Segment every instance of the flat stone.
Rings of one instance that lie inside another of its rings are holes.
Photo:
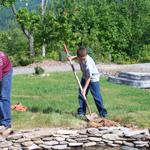
[[[136,139],[134,138],[129,138],[125,137],[127,138],[120,138],[119,140],[130,142],[136,141]]]
[[[144,147],[148,145],[150,143],[147,141],[143,142],[145,141],[134,141],[135,146],[138,147]]]
[[[80,131],[79,129],[78,134],[82,135],[86,135],[87,133],[87,129],[83,129],[81,130]]]
[[[102,137],[103,134],[97,133],[91,136],[98,137]]]
[[[112,130],[101,130],[103,131],[99,131],[99,134],[103,135],[106,134],[112,134]]]
[[[139,149],[127,146],[123,146],[122,145],[121,150],[137,150]]]
[[[32,141],[30,141],[22,143],[22,146],[27,147],[28,147],[34,144],[33,143]]]
[[[26,142],[32,140],[29,138],[22,138],[15,141],[17,143],[21,143]]]
[[[59,144],[62,145],[67,145],[69,143],[66,141],[60,141]]]
[[[96,128],[88,128],[87,131],[89,134],[95,134],[99,133],[99,130]]]
[[[91,141],[97,142],[102,141],[102,138],[92,137],[87,138]]]
[[[150,80],[133,80],[119,77],[111,76],[108,78],[109,83],[110,82],[111,82],[115,83],[128,85],[139,88],[150,88]]]
[[[6,141],[5,140],[5,138],[4,137],[0,137],[0,142]]]
[[[150,141],[150,135],[147,135],[145,138],[145,139]]]
[[[82,143],[69,143],[70,148],[71,147],[75,147],[82,146],[84,144]]]
[[[121,145],[110,143],[109,143],[106,145],[113,147],[119,147]]]
[[[118,76],[118,77],[125,78],[133,80],[150,80],[150,73],[146,73],[134,72],[120,72]]]
[[[47,150],[51,150],[51,147],[53,146],[43,145],[45,144],[41,144],[38,146]]]
[[[53,137],[57,137],[68,138],[71,136],[76,136],[74,135],[70,135],[58,134],[53,134]]]
[[[84,147],[88,147],[97,145],[96,144],[96,142],[89,142],[87,143],[86,143],[82,146]]]
[[[114,134],[105,134],[101,137],[104,139],[109,140],[115,141],[113,140],[118,140],[119,139],[118,135]]]
[[[140,145],[141,144],[145,144],[146,145],[150,142],[146,141],[135,141],[132,143],[136,144]]]
[[[43,141],[41,140],[36,140],[38,141],[33,141],[34,143],[40,145],[38,144],[43,144]]]
[[[73,139],[75,139],[79,136],[75,134],[73,135],[68,136],[68,138]]]
[[[100,127],[98,128],[100,131],[103,130],[101,131],[105,130],[109,130],[109,127]]]
[[[73,143],[77,143],[77,141],[76,140],[70,139],[69,138],[65,140],[68,142]]]
[[[108,144],[109,142],[109,144],[113,144],[113,141],[102,139],[102,141]]]
[[[65,141],[65,138],[59,137],[57,137],[55,138],[54,139],[59,142],[61,141]]]
[[[56,150],[65,150],[67,147],[67,145],[56,145],[51,147],[53,148],[51,149]]]
[[[147,147],[148,145],[142,144],[144,145],[140,144],[142,145],[135,145],[135,147],[142,148],[143,147]],[[149,146],[149,147],[150,147],[150,146]]]
[[[112,133],[120,137],[124,137],[122,136],[124,135],[122,131],[116,130],[112,130]]]
[[[114,143],[117,144],[123,144],[123,141],[119,141],[115,140]]]
[[[76,141],[80,142],[84,142],[83,143],[88,141],[88,138],[77,138]]]
[[[39,138],[31,138],[32,141],[38,141],[42,139],[38,137]]]
[[[37,131],[32,132],[34,131],[27,133],[26,133],[22,135],[26,138],[31,138],[31,139],[35,138],[39,138],[40,136],[40,138],[47,137],[51,137],[52,135],[51,131],[47,129],[43,130]]]
[[[27,150],[41,150],[43,149],[35,144],[30,145],[32,146],[25,147],[22,149]]]
[[[10,135],[5,139],[10,140],[17,140],[23,137],[22,134],[16,134],[14,135]]]
[[[77,138],[87,138],[89,136],[85,135],[78,135]]]
[[[44,141],[49,141],[53,140],[53,137],[46,137],[41,139]]]
[[[9,150],[9,148],[4,148],[1,150]]]
[[[44,145],[46,145],[50,146],[59,144],[59,142],[57,141],[50,141],[46,142],[43,142]]]
[[[12,146],[12,142],[5,141],[0,143],[0,148],[7,148],[11,146]]]
[[[76,130],[59,130],[58,129],[57,134],[63,134],[68,135],[73,134],[77,134],[78,131]]]
[[[123,144],[130,147],[134,147],[134,144],[130,142],[123,141]]]
[[[22,150],[21,146],[19,147],[12,146],[8,149],[11,150]]]
[[[146,128],[145,130],[141,130],[131,131],[124,132],[125,137],[135,138],[139,136],[142,136],[143,134],[143,137],[149,135],[149,132]]]
[[[19,143],[13,143],[12,145],[16,147],[20,147],[22,145]]]

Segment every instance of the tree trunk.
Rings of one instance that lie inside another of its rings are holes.
[[[44,14],[45,16],[46,6],[48,1],[46,0],[42,0],[41,2],[41,6],[42,20],[42,24],[43,26]],[[45,57],[46,55],[46,48],[45,39],[42,39],[42,56]]]
[[[34,37],[32,33],[29,35],[29,46],[30,56],[34,56],[35,55],[34,46]]]
[[[29,48],[30,56],[34,56],[35,55],[34,48],[34,40],[33,33],[31,33],[24,27],[26,26],[21,26],[21,29],[24,34],[27,38],[29,43]],[[17,11],[15,6],[13,3],[12,8],[12,10],[15,16],[16,16]]]
[[[46,55],[46,44],[43,43],[42,48],[42,56],[45,57]]]

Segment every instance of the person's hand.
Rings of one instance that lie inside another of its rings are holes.
[[[86,90],[87,89],[83,88],[82,93],[83,96],[86,96]]]
[[[70,61],[74,58],[71,56],[67,56],[67,60]]]

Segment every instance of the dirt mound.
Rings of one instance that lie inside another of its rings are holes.
[[[108,127],[115,126],[119,126],[120,124],[114,121],[103,118],[99,118],[97,119],[96,119],[92,121],[88,122],[87,126],[90,127],[94,127],[94,128],[106,126]]]

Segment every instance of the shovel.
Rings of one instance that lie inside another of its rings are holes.
[[[85,95],[83,95],[84,101],[85,99],[86,105],[89,113],[90,114],[86,115],[86,119],[89,121],[93,121],[94,119],[98,118],[98,116],[96,113],[92,113],[91,110],[91,109],[89,105],[88,101]],[[81,85],[80,81],[78,77],[74,66],[72,61],[69,59],[69,62],[70,64],[75,77],[81,91],[83,91],[83,89]],[[69,56],[70,56],[69,52],[66,45],[64,43],[64,49],[68,57]]]

